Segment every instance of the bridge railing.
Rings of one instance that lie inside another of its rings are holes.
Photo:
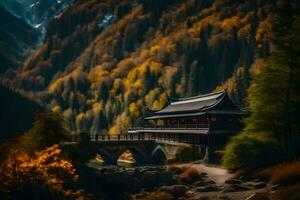
[[[184,129],[188,130],[199,129],[207,129],[209,128],[209,124],[175,124],[169,125],[171,124],[165,124],[167,125],[158,126],[150,125],[146,125],[143,127],[132,127],[128,129],[131,130],[161,130],[165,129],[178,130]]]
[[[145,132],[147,133],[136,133],[120,134],[114,135],[100,134],[96,135],[82,134],[77,134],[69,135],[69,139],[66,140],[61,143],[65,145],[71,144],[82,143],[80,142],[87,143],[107,142],[114,141],[165,141],[169,142],[190,143],[198,143],[198,140],[200,140],[201,134],[183,134],[159,133],[149,133]],[[196,139],[195,140],[195,135],[200,138]]]

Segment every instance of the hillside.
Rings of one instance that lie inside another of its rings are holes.
[[[19,134],[23,133],[32,127],[33,122],[35,113],[44,109],[41,106],[26,98],[0,85],[1,106],[0,119],[1,124],[0,129],[0,143]]]
[[[5,9],[0,6],[0,58],[1,62],[0,69],[0,73],[2,73],[6,70],[10,68],[15,68],[21,65],[24,60],[24,58],[28,56],[29,52],[33,45],[37,42],[38,36],[38,32],[31,27],[20,19],[14,16]]]
[[[177,97],[190,96],[211,91],[227,85],[230,93],[235,102],[241,105],[245,104],[243,100],[249,83],[249,69],[255,61],[268,55],[270,51],[270,46],[268,38],[268,28],[273,12],[277,5],[272,1],[224,1],[165,0],[114,1],[78,0],[49,23],[43,45],[27,59],[21,70],[3,81],[12,87],[37,93],[40,100],[46,103],[55,111],[62,112],[67,119],[72,129],[96,133],[109,126],[110,133],[125,131],[130,125],[139,125],[146,106],[157,110],[163,104],[166,91],[169,96]]]
[[[49,20],[51,20],[53,16],[54,16],[59,13],[65,8],[73,1],[71,0],[1,0],[0,5],[1,5],[5,8],[11,13],[24,21],[33,27],[38,28],[43,31]]]

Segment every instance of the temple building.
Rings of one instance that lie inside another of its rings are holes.
[[[193,128],[208,129],[211,131],[237,131],[241,129],[241,124],[240,122],[241,118],[245,113],[240,110],[232,101],[228,95],[226,89],[224,91],[202,95],[186,98],[182,98],[176,99],[167,97],[165,104],[162,109],[156,111],[150,110],[150,116],[143,118],[151,124],[153,128],[183,128]]]
[[[167,97],[164,106],[159,110],[149,110],[147,116],[144,117],[145,123],[144,127],[130,129],[128,133],[137,134],[144,139],[167,140],[175,142],[179,142],[202,145],[204,148],[208,147],[223,147],[230,136],[238,132],[242,129],[241,119],[246,114],[233,103],[228,94],[226,89],[222,91],[186,98],[173,98]]]

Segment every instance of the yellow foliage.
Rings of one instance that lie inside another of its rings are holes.
[[[143,85],[142,81],[140,80],[142,79],[138,79],[134,84],[134,87],[137,89],[141,89]]]
[[[221,28],[227,31],[232,31],[230,30],[234,27],[238,27],[240,22],[240,21],[239,17],[235,16],[233,16],[233,17],[225,19],[222,21],[220,27],[221,25]]]
[[[152,108],[153,110],[157,110],[161,109],[164,105],[166,100],[166,96],[164,93],[160,95],[158,99],[159,100],[157,100],[153,103]]]
[[[156,99],[160,93],[160,92],[159,88],[155,88],[155,89],[150,90],[146,96],[145,95],[145,99],[144,97],[147,106],[151,106]]]
[[[114,121],[114,126],[112,126],[109,130],[109,134],[112,135],[116,134],[127,133],[129,126],[129,120],[128,116],[126,112],[121,113],[123,114],[117,116],[117,117]]]
[[[267,21],[263,21],[261,22],[260,22],[258,27],[256,33],[255,37],[257,42],[261,42],[265,39],[269,39],[270,37],[270,23],[269,25]]]
[[[51,110],[53,110],[51,111],[57,113],[61,113],[61,107],[58,105],[54,106]]]
[[[136,117],[138,117],[140,114],[140,112],[138,108],[139,104],[141,104],[141,103],[140,99],[137,103],[134,102],[129,105],[129,111],[131,115],[131,116]]]
[[[155,74],[156,76],[159,75],[160,71],[161,73],[162,68],[162,64],[154,61],[151,61],[150,64],[150,69],[151,73]]]
[[[258,59],[251,65],[250,70],[249,70],[252,75],[256,75],[260,73],[262,69],[263,64],[264,66],[264,61],[262,59]]]
[[[95,113],[99,113],[103,108],[102,104],[98,102],[97,102],[93,104],[93,110]]]
[[[122,79],[118,78],[114,80],[113,85],[113,90],[116,90],[122,87],[123,84]]]
[[[138,76],[138,72],[137,68],[132,69],[130,72],[129,72],[127,76],[127,81],[128,79],[129,83],[135,83],[136,79],[137,81]]]
[[[113,126],[109,129],[109,132],[108,130],[109,135],[115,135],[119,134],[119,131],[117,127]]]
[[[159,45],[156,45],[150,48],[150,54],[153,55],[157,53],[159,51],[160,47]]]

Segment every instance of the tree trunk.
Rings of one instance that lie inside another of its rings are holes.
[[[290,154],[290,146],[289,148],[290,142],[291,137],[290,139],[291,133],[290,135],[291,130],[290,117],[290,102],[291,90],[293,79],[293,73],[294,69],[293,64],[292,65],[290,61],[289,63],[289,76],[287,88],[286,97],[286,112],[285,133],[285,137],[286,155],[286,159],[289,160],[291,155]]]

